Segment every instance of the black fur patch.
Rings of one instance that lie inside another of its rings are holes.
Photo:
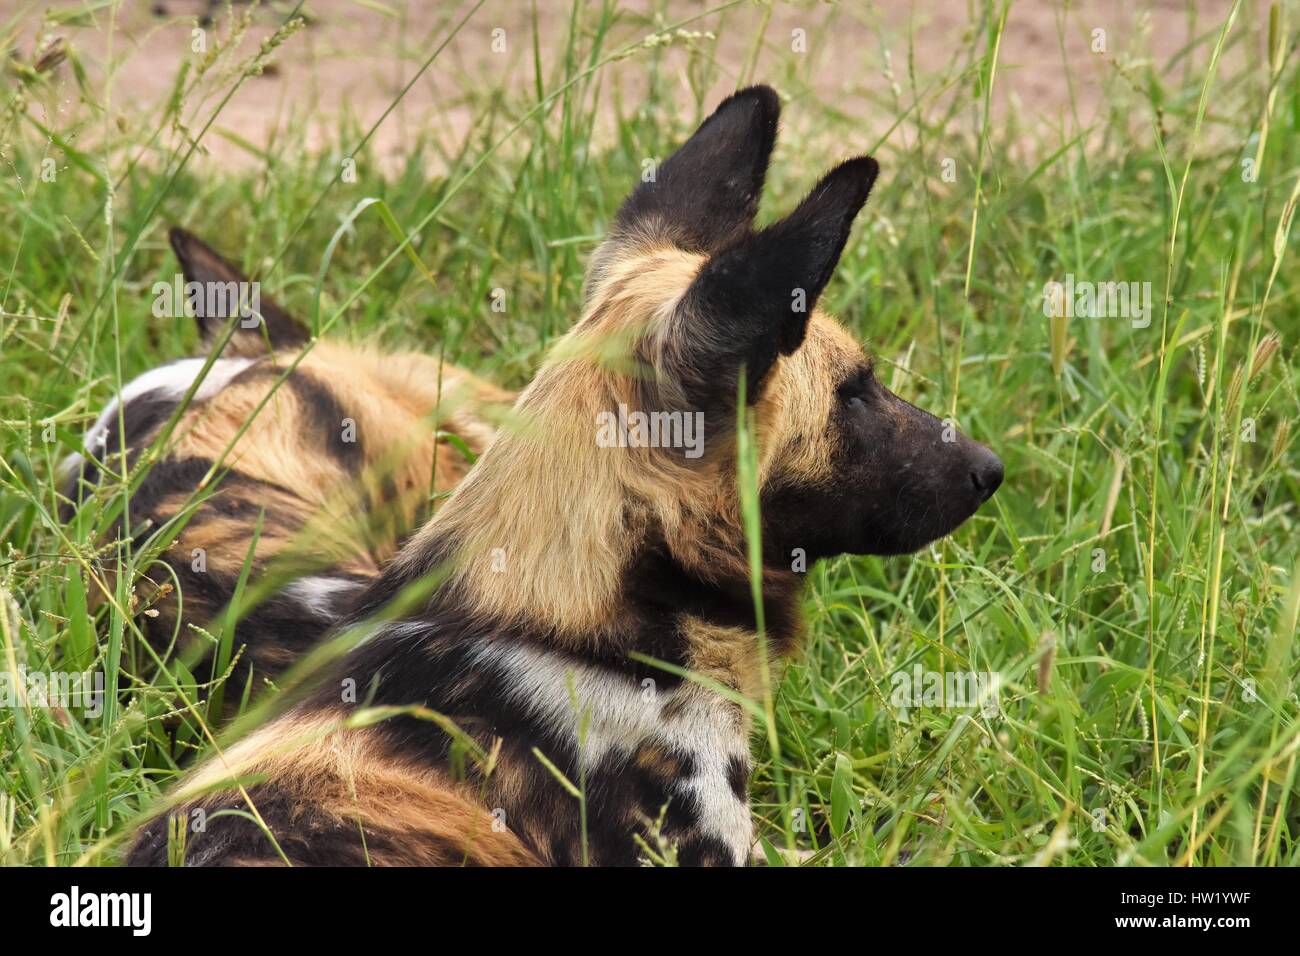
[[[714,252],[746,234],[758,209],[769,159],[775,141],[780,108],[778,96],[768,87],[758,86],[739,91],[723,102],[682,147],[660,166],[653,181],[643,182],[624,202],[615,220],[615,230],[628,230],[652,222],[670,230],[671,239],[691,251]]]
[[[810,315],[833,272],[848,238],[853,220],[866,200],[879,170],[875,161],[867,156],[847,161],[827,174],[791,214],[769,227],[747,237],[710,259],[699,273],[681,303],[681,321],[691,327],[691,348],[682,348],[669,370],[686,404],[713,413],[711,420],[720,422],[737,394],[740,368],[747,368],[748,402],[757,401],[765,377],[779,356],[790,354],[802,344]],[[700,342],[712,343],[708,349],[698,348]]]
[[[353,434],[345,441],[345,420],[351,420],[351,428],[355,433],[356,423],[341,406],[333,392],[310,375],[296,369],[287,381],[301,402],[305,411],[307,427],[319,434],[324,449],[349,475],[358,476],[362,471],[366,461],[360,434]]]
[[[666,641],[665,624],[685,615],[719,627],[738,628],[753,632],[757,630],[758,621],[748,579],[708,581],[689,571],[674,559],[661,541],[653,540],[640,549],[624,576],[625,597],[629,605],[638,611],[645,624],[643,633]],[[765,585],[763,596],[764,623],[768,640],[779,650],[797,639],[800,633],[799,591],[797,583],[787,590],[775,585]],[[643,639],[642,645],[654,646],[658,641]],[[641,650],[647,655],[656,656],[651,650]],[[685,660],[685,649],[682,645],[681,656]]]
[[[64,503],[61,516],[66,522],[80,502],[83,485],[92,489],[101,480],[102,474],[99,463],[117,455],[126,447],[128,465],[134,463],[143,442],[170,417],[179,404],[169,390],[160,388],[148,391],[130,400],[109,418],[104,435],[104,442],[99,447],[81,452],[81,462],[77,471],[69,476],[63,494],[71,504]],[[91,459],[91,455],[96,456],[100,462]]]
[[[750,772],[750,768],[747,760],[741,757],[733,756],[729,762],[727,770],[727,779],[734,795],[741,801],[747,803]]]

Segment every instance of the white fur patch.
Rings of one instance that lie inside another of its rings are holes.
[[[726,773],[733,757],[749,763],[749,748],[746,734],[736,720],[731,705],[708,690],[685,681],[666,691],[633,687],[622,677],[596,667],[571,662],[524,645],[481,642],[475,651],[478,659],[491,662],[509,672],[510,701],[528,710],[560,738],[570,740],[579,751],[584,767],[591,768],[613,751],[629,756],[641,744],[654,743],[694,760],[695,775],[678,783],[679,792],[694,794],[700,814],[699,829],[729,846],[737,865],[745,863],[753,841],[752,820],[747,801],[736,798]],[[579,747],[577,729],[579,711],[591,713],[585,741]],[[577,698],[577,711],[569,693],[570,673]],[[662,716],[666,708],[672,717]]]
[[[148,393],[156,390],[169,400],[178,401],[185,395],[206,362],[202,357],[174,361],[144,373],[123,387],[121,394],[110,401],[87,432],[83,444],[85,449],[97,457],[102,457],[109,428],[117,418],[119,408]],[[221,390],[235,377],[257,359],[241,358],[216,359],[194,394],[193,401],[197,402],[211,397]],[[72,453],[63,460],[59,468],[66,476],[81,466],[82,454]]]
[[[307,576],[294,581],[281,591],[282,596],[299,604],[314,615],[329,617],[338,613],[343,601],[361,587],[362,583],[354,580],[324,576]]]

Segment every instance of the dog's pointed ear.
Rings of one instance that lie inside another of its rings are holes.
[[[768,162],[775,143],[780,107],[778,96],[769,86],[755,86],[734,93],[724,101],[677,151],[656,169],[649,169],[644,180],[624,202],[614,222],[614,231],[630,232],[639,228],[667,232],[673,241],[690,251],[714,252],[748,234],[759,206]]]
[[[230,288],[247,289],[250,281],[242,272],[190,232],[174,226],[169,232],[169,241],[180,263],[186,283],[195,282],[210,290],[219,288],[222,294],[198,296],[193,301],[196,322],[205,346],[211,348],[220,342],[227,324],[239,311],[239,296],[226,294]],[[244,328],[245,318],[235,330],[224,348],[231,355],[257,355],[266,353],[268,338],[272,349],[295,347],[306,342],[310,337],[308,329],[274,301],[260,294],[259,290],[255,307],[263,321]]]
[[[720,253],[704,265],[683,298],[661,348],[660,367],[677,388],[677,399],[691,407],[711,407],[734,400],[740,367],[747,368],[748,400],[757,400],[764,377],[780,356],[791,354],[802,344],[811,312],[832,275],[846,243],[853,221],[865,202],[879,171],[875,159],[860,156],[832,169],[790,215]]]

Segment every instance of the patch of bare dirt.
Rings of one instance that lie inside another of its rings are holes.
[[[686,78],[692,49],[711,51],[721,74],[703,99],[707,107],[743,80],[770,82],[791,97],[814,96],[861,122],[860,134],[843,149],[869,148],[883,135],[905,145],[915,131],[909,122],[893,125],[920,90],[927,112],[950,102],[971,103],[975,81],[968,50],[985,25],[972,21],[966,0],[939,3],[779,2],[767,7],[747,1],[701,17],[683,28],[706,36],[675,39],[666,55],[664,76],[676,77],[681,106],[693,116],[697,104]],[[396,0],[310,0],[307,23],[274,52],[271,69],[249,80],[221,111],[198,162],[229,168],[261,162],[247,146],[313,150],[334,142],[345,115],[367,130],[472,5]],[[1012,6],[998,56],[994,115],[1027,144],[1056,144],[1126,99],[1141,103],[1133,87],[1198,37],[1203,37],[1173,76],[1198,76],[1229,3],[1225,0],[1092,0],[1071,4],[1023,0]],[[91,25],[58,27],[85,63],[102,103],[127,122],[157,120],[185,62],[195,71],[215,45],[235,42],[226,4],[201,0],[127,0],[115,11],[99,9]],[[532,96],[534,77],[531,4],[514,0],[486,0],[379,129],[373,142],[386,167],[400,162],[418,136],[427,135],[453,152],[481,111],[481,94],[497,89]],[[686,0],[633,0],[622,5],[607,50],[637,40],[716,5]],[[543,75],[553,89],[568,25],[570,0],[537,0]],[[234,4],[234,21],[251,18],[236,44],[240,61],[252,55],[294,6],[279,0],[269,5]],[[642,51],[603,67],[599,82],[630,108],[647,86],[647,53]],[[187,104],[186,123],[196,131],[228,88],[230,60],[223,59]],[[0,23],[29,10],[26,27],[18,18],[18,53],[34,48],[41,6],[0,0]],[[1261,0],[1245,5],[1241,28],[1262,36],[1268,5]],[[1255,35],[1231,50],[1222,69],[1230,70],[1261,43]],[[75,88],[65,75],[61,108],[74,108]],[[305,124],[290,141],[283,136],[295,116]],[[80,0],[58,0],[54,11],[86,5]],[[961,128],[973,129],[976,117],[964,115]],[[1150,116],[1134,115],[1134,122],[1150,126]]]

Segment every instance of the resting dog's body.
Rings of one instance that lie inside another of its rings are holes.
[[[309,337],[305,328],[269,299],[260,303],[264,328],[236,325],[223,346],[232,312],[203,315],[201,301],[198,322],[207,346],[221,351],[203,375],[206,358],[185,359],[153,369],[128,384],[88,431],[84,452],[67,461],[69,505],[92,491],[104,467],[120,473],[122,447],[131,470],[166,428],[192,390],[158,458],[130,496],[127,517],[137,547],[179,526],[139,590],[142,627],[160,653],[195,641],[187,624],[217,630],[247,562],[249,590],[273,577],[279,585],[239,621],[234,641],[235,679],[275,677],[334,626],[354,598],[428,515],[431,494],[453,489],[471,465],[457,444],[436,441],[434,421],[477,456],[495,435],[483,412],[495,404],[504,407],[514,397],[457,369],[420,354],[394,354],[321,340],[299,358]],[[188,280],[206,288],[218,283],[245,283],[245,277],[193,236],[175,229],[170,237]]]
[[[752,225],[778,120],[775,93],[756,87],[734,95],[624,204],[590,270],[585,313],[515,406],[519,428],[503,432],[446,505],[367,590],[352,621],[371,633],[310,698],[209,762],[182,785],[176,799],[187,819],[203,808],[206,828],[187,837],[188,863],[631,864],[655,855],[687,864],[743,864],[754,842],[748,802],[750,717],[735,695],[757,699],[800,640],[801,561],[842,553],[903,553],[949,532],[993,493],[1002,467],[988,450],[961,436],[945,442],[941,423],[878,386],[858,344],[816,306],[877,172],[872,159],[851,160],[832,171],[790,216],[759,232]],[[755,428],[763,542],[762,634],[754,605],[737,486],[736,398],[743,368]],[[639,411],[704,415],[704,454],[696,460],[679,449],[598,444],[597,421],[620,406]],[[157,865],[167,860],[167,825],[160,817],[141,831],[128,859]],[[442,582],[414,615],[374,624],[393,599],[432,577]],[[276,842],[246,817],[212,812],[254,807]],[[258,778],[242,792],[221,783],[253,774]]]

